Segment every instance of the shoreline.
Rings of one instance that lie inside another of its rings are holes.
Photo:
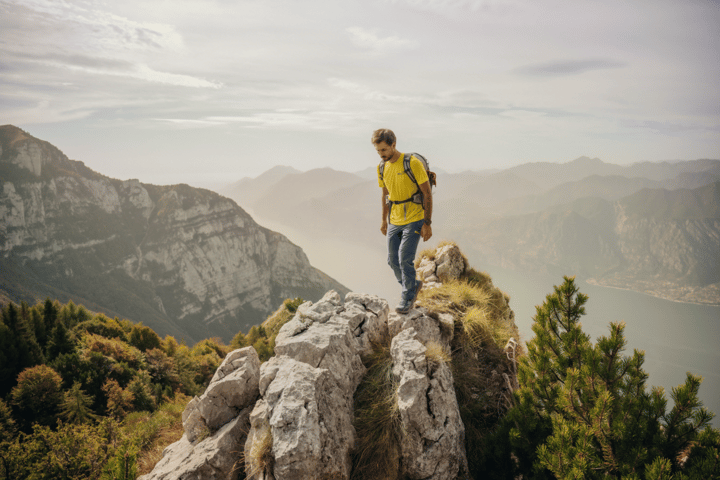
[[[645,295],[650,297],[664,300],[676,303],[692,305],[715,307],[720,307],[720,302],[714,303],[686,301],[682,300],[674,299],[652,294],[644,291],[636,290],[631,288],[621,287],[610,285],[601,284],[594,279],[590,278],[591,279],[584,279],[585,283],[595,286],[614,289],[627,291],[631,292]]]

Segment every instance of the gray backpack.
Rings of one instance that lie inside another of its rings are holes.
[[[413,182],[417,187],[417,191],[408,199],[397,201],[385,200],[391,205],[396,205],[411,202],[423,205],[423,196],[418,183],[414,175],[410,166],[410,161],[413,156],[419,160],[423,165],[428,175],[429,181],[431,188],[436,186],[436,174],[429,169],[429,164],[426,158],[417,153],[405,153],[403,156],[403,166],[405,174],[408,175]],[[385,162],[384,160],[380,162],[379,169],[380,176],[383,177]]]

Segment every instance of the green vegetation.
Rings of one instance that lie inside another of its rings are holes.
[[[162,339],[149,327],[91,312],[70,302],[64,305],[48,300],[34,306],[9,304],[2,308],[0,319],[0,479],[135,479],[137,475],[148,473],[162,456],[163,449],[183,435],[181,414],[191,397],[202,393],[230,349],[253,345],[263,361],[272,356],[275,338],[281,327],[290,319],[304,299],[296,298],[284,302],[283,306],[261,325],[252,327],[247,335],[237,333],[231,346],[224,345],[217,339],[205,339],[191,348],[171,336]]]
[[[667,480],[720,479],[720,433],[709,425],[713,416],[697,399],[701,379],[689,373],[684,384],[671,390],[673,405],[668,411],[664,390],[647,387],[641,351],[625,357],[624,323],[610,323],[610,334],[592,343],[579,324],[587,299],[568,276],[537,309],[533,330],[535,335],[523,353],[507,296],[494,287],[488,275],[469,269],[461,278],[421,292],[418,302],[434,316],[450,313],[454,320],[450,352],[435,342],[427,346],[428,365],[448,364],[452,369],[457,400],[465,428],[467,456],[472,478]],[[200,394],[229,350],[252,345],[264,361],[274,355],[275,336],[304,300],[288,300],[268,319],[245,334],[239,332],[228,347],[214,339],[203,340],[191,348],[169,336],[162,339],[146,326],[87,311],[84,307],[47,300],[34,306],[7,304],[0,313],[0,479],[67,479],[128,480],[150,471],[161,457],[163,449],[183,436],[181,415],[191,396]],[[353,479],[396,479],[399,468],[401,436],[389,338],[383,339],[363,361],[369,370],[355,393],[356,448],[353,453]],[[249,465],[259,472],[271,467],[272,438],[268,428],[250,453]]]
[[[202,392],[229,349],[216,340],[205,340],[191,348],[169,336],[162,340],[149,327],[101,314],[94,315],[81,306],[71,303],[62,305],[49,299],[34,306],[9,304],[2,308],[0,326],[0,478],[41,479],[72,478],[85,479],[134,478],[148,449],[159,438],[179,438],[182,433],[180,415],[190,397]]]
[[[275,338],[284,324],[291,320],[298,308],[304,301],[301,297],[285,300],[282,306],[260,325],[251,327],[246,336],[241,332],[237,333],[231,342],[231,350],[248,346],[253,346],[259,355],[261,362],[265,362],[274,355]]]
[[[673,407],[667,412],[667,400],[661,388],[646,388],[647,373],[642,370],[644,354],[636,349],[629,358],[622,355],[625,346],[624,323],[610,323],[610,336],[600,338],[594,345],[581,328],[580,321],[588,296],[579,293],[573,278],[565,277],[563,282],[537,309],[533,330],[536,336],[527,344],[528,354],[520,359],[518,372],[520,388],[514,392],[514,404],[493,437],[497,462],[488,471],[487,478],[498,478],[569,479],[675,480],[720,478],[720,433],[708,425],[714,415],[703,408],[697,396],[701,379],[689,373],[684,384],[672,389]]]

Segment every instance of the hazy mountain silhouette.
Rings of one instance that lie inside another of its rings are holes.
[[[690,301],[720,301],[720,289],[715,293],[715,279],[700,263],[718,269],[717,264],[700,259],[720,247],[714,232],[719,228],[712,205],[718,205],[711,187],[696,189],[711,184],[720,177],[720,160],[702,160],[682,162],[643,163],[627,166],[613,165],[585,156],[568,163],[529,163],[495,173],[471,172],[439,175],[434,194],[433,232],[435,238],[456,240],[476,250],[486,263],[515,269],[547,271],[596,277],[606,283],[656,294],[661,280],[670,282],[667,297]],[[375,241],[380,222],[380,192],[375,179],[355,181],[366,174],[348,177],[333,171],[328,181],[314,173],[308,176],[312,181],[304,183],[302,174],[289,175],[269,189],[261,208],[261,216],[310,234],[331,235],[351,241]],[[663,255],[648,241],[640,244],[642,235],[652,238],[663,250]],[[691,293],[673,294],[674,289],[685,288],[698,292],[695,299]],[[675,266],[670,268],[663,257],[674,258]],[[334,177],[351,184],[339,188]],[[630,215],[630,221],[622,222],[622,215]],[[645,264],[639,258],[655,259]]]

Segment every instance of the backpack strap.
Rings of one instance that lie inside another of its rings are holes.
[[[413,173],[411,168],[410,163],[412,157],[412,153],[406,153],[403,158],[404,170],[405,172],[417,187],[419,190],[419,185]]]

